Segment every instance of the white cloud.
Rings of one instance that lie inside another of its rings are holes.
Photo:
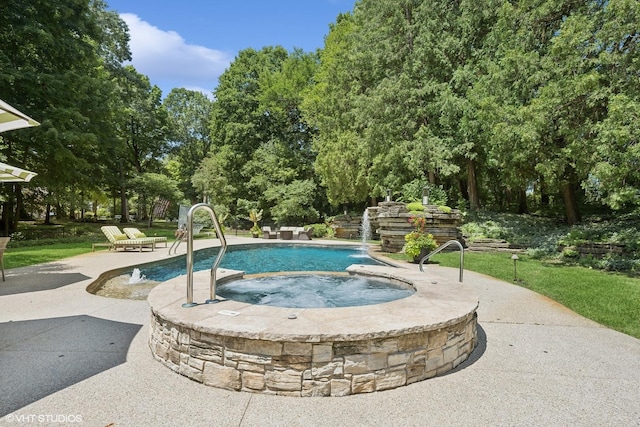
[[[197,45],[188,44],[182,36],[174,31],[164,31],[142,20],[136,14],[124,13],[119,16],[125,21],[129,28],[132,58],[131,62],[138,72],[148,76],[152,84],[158,85],[166,96],[173,87],[200,88],[206,87],[209,92],[217,85],[218,78],[231,62],[231,55],[224,52]]]

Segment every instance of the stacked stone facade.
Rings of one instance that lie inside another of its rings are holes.
[[[426,218],[426,231],[432,234],[438,245],[441,245],[449,240],[463,240],[459,228],[462,223],[462,216],[459,210],[453,209],[449,212],[443,212],[436,206],[427,206],[423,213],[409,213],[404,203],[392,202],[381,202],[378,207],[377,214],[374,219],[378,227],[378,231],[381,242],[381,249],[383,252],[396,253],[401,252],[405,243],[404,236],[415,229],[409,222],[409,218],[418,216]]]
[[[271,394],[298,396],[341,396],[392,389],[436,376],[451,370],[467,359],[475,347],[477,339],[476,311],[440,329],[409,332],[380,337],[351,340],[347,337],[337,337],[332,340],[307,341],[265,340],[215,334],[186,328],[163,319],[153,312],[151,322],[150,346],[155,358],[173,370],[205,385],[232,390]]]

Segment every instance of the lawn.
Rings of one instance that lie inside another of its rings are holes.
[[[5,269],[15,268],[53,261],[91,252],[93,243],[107,241],[100,229],[101,224],[85,223],[66,227],[67,231],[64,237],[45,238],[34,240],[11,240],[4,255],[4,263]],[[176,227],[175,223],[156,222],[152,229],[147,229],[145,224],[129,224],[133,227],[136,227],[149,236],[163,236],[173,243]],[[194,236],[195,239],[209,237],[205,233]],[[96,247],[96,251],[101,250],[107,250],[106,247]],[[116,224],[121,228],[121,224]]]
[[[534,259],[526,255],[519,255],[516,268],[517,280],[514,281],[514,264],[509,253],[491,253],[465,252],[464,261],[465,270],[476,271],[505,281],[514,283],[549,297],[581,315],[610,328],[640,339],[640,279],[622,274],[606,272],[579,266],[570,266]],[[436,254],[431,261],[444,266],[459,267],[459,252]],[[407,259],[402,256],[393,256],[397,259]]]

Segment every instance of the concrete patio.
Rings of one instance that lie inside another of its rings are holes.
[[[168,257],[168,249],[159,247],[153,252],[95,252],[48,264],[9,270],[0,288],[0,421],[20,425],[159,426],[314,426],[376,425],[385,426],[485,426],[489,425],[598,426],[640,426],[640,340],[603,327],[546,298],[514,285],[465,270],[465,281],[481,298],[478,312],[479,344],[469,359],[449,374],[392,390],[342,397],[300,398],[233,392],[205,386],[178,375],[154,360],[148,347],[150,313],[148,302],[105,298],[87,293],[85,288],[106,270]],[[428,275],[457,280],[458,270],[429,265]],[[217,240],[197,240],[195,248],[213,245]],[[229,244],[253,241],[229,236]]]

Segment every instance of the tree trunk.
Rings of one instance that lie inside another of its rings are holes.
[[[2,211],[3,231],[3,236],[7,237],[10,235],[9,228],[9,218],[7,213],[8,211],[8,201],[7,203],[6,201],[2,203]]]
[[[119,222],[124,223],[128,222],[128,216],[127,201],[126,190],[125,188],[121,188],[121,194],[120,192],[121,200],[121,207],[120,211],[121,217]]]
[[[51,204],[49,203],[46,204],[46,209],[44,223],[46,225],[50,225],[51,223],[50,218]]]
[[[124,223],[128,222],[128,215],[129,217],[128,211],[126,189],[125,176],[122,161],[120,161],[120,191],[121,207],[120,211],[121,215],[120,222]]]
[[[571,183],[569,181],[563,185],[562,189],[562,193],[565,206],[567,221],[569,225],[573,225],[581,222],[581,218],[577,204],[574,191]]]
[[[17,231],[19,222],[23,208],[23,197],[20,185],[15,185],[15,195],[16,205],[15,214],[13,218],[11,229],[14,231]]]
[[[550,200],[545,183],[544,177],[540,176],[540,183],[539,187],[540,191],[540,195],[541,205],[544,206],[549,206]]]
[[[480,204],[478,191],[475,165],[475,161],[469,158],[468,163],[467,188],[468,194],[469,195],[470,209],[474,211],[480,209]]]
[[[569,225],[573,225],[581,222],[581,217],[576,200],[574,188],[575,188],[574,183],[576,182],[575,169],[569,165],[565,173],[566,181],[562,185],[562,193],[565,206],[567,220]]]
[[[436,185],[436,175],[434,171],[433,170],[429,170],[431,171],[428,171],[428,175],[429,183],[432,185]]]
[[[466,183],[461,179],[456,179],[457,187],[460,193],[462,198],[468,202],[469,198]]]
[[[526,189],[522,188],[519,191],[519,197],[518,214],[525,214],[529,213],[528,208],[527,200]]]

